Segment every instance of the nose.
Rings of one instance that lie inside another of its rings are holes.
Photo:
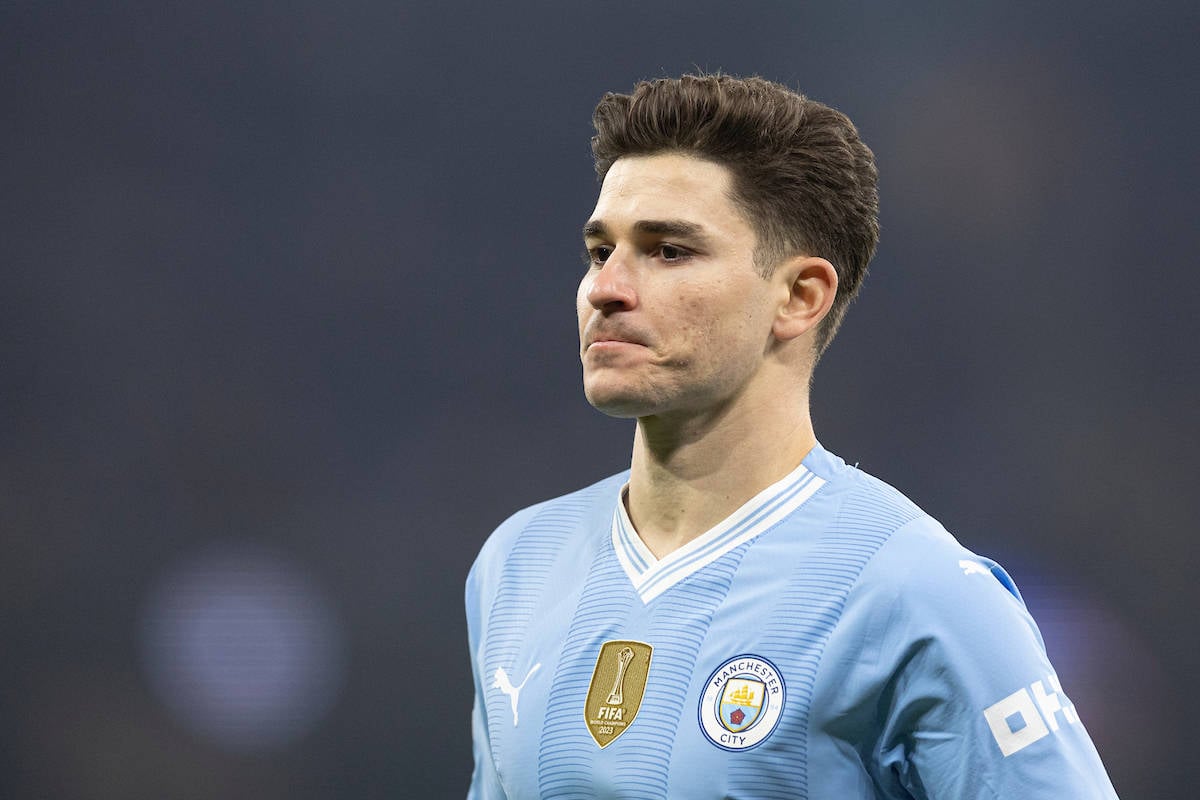
[[[637,295],[634,289],[633,277],[622,248],[617,247],[599,269],[590,271],[585,278],[586,286],[585,295],[588,302],[595,309],[608,312],[634,309],[637,304]]]

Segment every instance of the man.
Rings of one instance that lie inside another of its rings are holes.
[[[763,79],[688,76],[639,84],[631,95],[606,94],[595,111],[594,156],[603,188],[583,232],[589,261],[577,298],[585,394],[604,414],[637,419],[630,471],[515,514],[492,535],[470,572],[466,596],[475,684],[473,798],[812,798],[816,800],[871,798],[1115,798],[1115,793],[1011,580],[998,565],[964,550],[939,524],[891,487],[846,464],[818,444],[808,412],[809,379],[865,273],[878,237],[874,157],[842,114]]]

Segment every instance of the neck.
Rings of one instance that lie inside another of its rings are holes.
[[[627,509],[640,538],[659,559],[703,534],[764,489],[794,470],[816,443],[805,395],[794,402],[732,403],[727,407],[681,418],[640,417],[635,435]]]

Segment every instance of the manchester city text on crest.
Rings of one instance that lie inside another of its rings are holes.
[[[585,719],[590,735],[602,749],[626,731],[638,712],[644,695],[653,647],[649,644],[630,640],[619,640],[602,643],[585,702]]]
[[[781,717],[786,697],[786,688],[782,677],[777,668],[767,659],[752,655],[740,655],[725,661],[710,676],[700,697],[698,715],[701,729],[710,742],[723,749],[733,751],[747,750],[761,744],[775,729]]]

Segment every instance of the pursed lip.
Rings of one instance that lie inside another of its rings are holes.
[[[644,342],[634,337],[627,334],[605,333],[599,333],[587,337],[585,340],[586,343],[585,350],[597,345],[602,347],[627,345],[646,346]]]

